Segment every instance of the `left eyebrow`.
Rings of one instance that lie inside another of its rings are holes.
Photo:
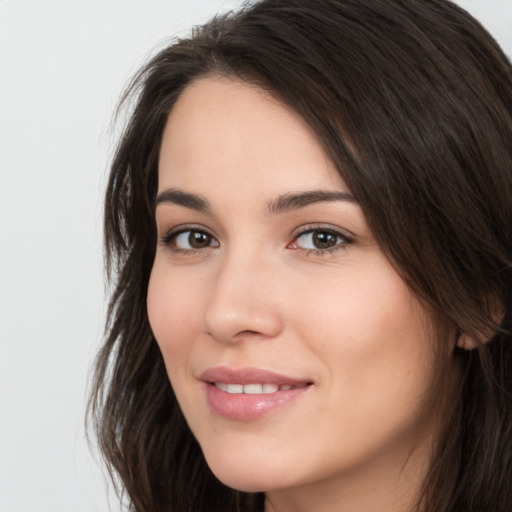
[[[326,202],[343,201],[353,203],[357,203],[356,199],[350,194],[345,192],[335,191],[316,190],[304,192],[284,194],[273,200],[268,203],[268,209],[270,213],[275,214],[283,213],[302,208],[318,202]]]

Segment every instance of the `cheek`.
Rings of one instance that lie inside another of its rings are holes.
[[[345,348],[352,348],[360,352],[367,348],[372,350],[384,348],[384,340],[393,337],[397,342],[417,327],[416,314],[412,294],[396,273],[380,265],[375,264],[358,273],[356,269],[311,280],[308,286],[301,286],[294,289],[288,298],[293,305],[289,309],[293,314],[300,331],[306,334],[308,338],[316,339],[319,346],[327,348],[331,345],[333,349],[341,345],[335,340],[342,340]]]
[[[422,392],[426,383],[434,380],[433,340],[429,333],[430,320],[427,313],[392,267],[384,261],[367,266],[361,274],[354,271],[325,282],[319,281],[306,295],[305,290],[299,290],[292,296],[309,298],[305,300],[295,300],[292,308],[296,321],[297,334],[308,343],[309,348],[327,367],[339,392],[350,390],[351,395],[361,403],[368,400],[378,402],[386,395],[407,398],[405,394],[414,387],[417,392]]]
[[[189,282],[182,284],[178,273],[171,278],[156,261],[149,282],[147,298],[147,308],[149,321],[154,335],[161,350],[167,367],[173,362],[182,362],[182,358],[186,356],[186,351],[191,344],[186,342],[192,339],[199,326],[201,304],[194,286],[190,286]]]

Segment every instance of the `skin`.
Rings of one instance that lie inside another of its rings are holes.
[[[376,512],[412,511],[435,441],[439,416],[431,406],[437,377],[430,317],[377,245],[358,204],[351,200],[325,200],[272,213],[267,205],[282,195],[318,190],[351,194],[312,131],[297,114],[264,91],[246,83],[218,77],[197,79],[182,93],[170,115],[164,132],[159,165],[159,201],[156,213],[159,240],[147,296],[149,321],[161,349],[172,385],[189,426],[199,442],[211,469],[223,483],[244,491],[266,491],[266,512]],[[200,375],[208,368],[221,365],[235,368],[256,367],[312,382],[307,391],[294,401],[257,419],[246,421],[226,419],[211,411]],[[198,195],[210,204],[206,212],[161,196],[170,189]],[[189,229],[198,235],[202,243],[192,251],[188,232],[172,237],[173,231]],[[315,247],[314,236],[328,238],[330,249]]]

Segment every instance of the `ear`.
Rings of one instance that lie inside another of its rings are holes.
[[[466,334],[460,334],[457,338],[457,342],[456,343],[457,347],[466,350],[471,350],[475,349],[478,345],[478,344],[473,338]]]
[[[489,325],[483,328],[477,335],[476,339],[468,334],[459,331],[457,337],[456,346],[465,350],[471,350],[484,345],[493,338],[498,331],[504,317],[504,309],[499,299],[494,295],[488,295],[486,298],[487,313],[492,320],[493,325]]]

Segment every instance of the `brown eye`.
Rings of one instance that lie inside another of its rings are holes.
[[[336,245],[339,241],[340,236],[331,232],[323,231],[317,231],[312,233],[312,244],[318,249],[325,249],[330,248]]]
[[[195,249],[199,249],[210,246],[211,241],[212,237],[205,233],[201,232],[189,231],[188,242],[191,247]]]
[[[294,249],[301,249],[307,251],[313,251],[320,255],[324,252],[328,254],[339,249],[345,248],[345,247],[353,242],[352,239],[340,232],[330,229],[317,228],[304,231],[294,240],[290,247]]]
[[[217,241],[209,234],[203,231],[189,229],[187,230],[172,234],[167,239],[165,242],[170,244],[175,250],[182,251],[191,251],[205,249],[209,247],[218,247],[219,245]]]

